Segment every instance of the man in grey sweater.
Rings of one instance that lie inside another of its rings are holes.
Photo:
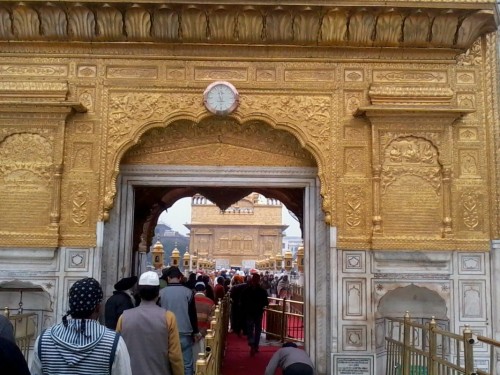
[[[161,277],[167,281],[167,286],[160,290],[160,303],[163,308],[172,312],[175,316],[177,322],[184,365],[184,371],[185,375],[193,375],[195,371],[195,364],[193,356],[193,344],[201,339],[197,323],[197,314],[194,296],[194,292],[190,289],[181,284],[182,273],[177,266],[172,266],[164,270]]]
[[[314,373],[313,365],[307,354],[301,349],[299,349],[295,343],[288,342],[284,344],[282,348],[275,352],[268,364],[265,371],[265,375],[273,375],[279,366],[282,370],[284,375],[313,375]]]

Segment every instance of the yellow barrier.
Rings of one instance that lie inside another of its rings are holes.
[[[282,342],[291,341],[304,342],[304,319],[303,310],[304,302],[300,301],[268,297],[269,302],[269,306],[265,309],[262,326],[262,332],[265,333],[268,340],[278,340]]]
[[[26,359],[28,359],[30,345],[36,334],[36,313],[31,313],[11,315],[9,309],[5,307],[4,311],[4,315],[9,319],[13,326],[15,340],[17,345],[23,354]]]
[[[221,371],[225,348],[229,321],[229,296],[227,293],[226,296],[218,303],[211,321],[211,326],[205,337],[206,348],[205,353],[200,353],[196,361],[195,375],[219,375]]]
[[[494,368],[496,361],[495,352],[500,346],[500,342],[481,336],[474,336],[467,324],[461,336],[439,328],[433,317],[430,322],[423,324],[412,321],[408,311],[402,319],[386,318],[388,325],[386,340],[387,350],[386,375],[440,375],[444,374],[451,375],[492,375],[496,373]],[[474,345],[479,343],[486,348],[480,348],[483,352],[488,348],[490,355],[489,368],[477,369],[474,360]]]

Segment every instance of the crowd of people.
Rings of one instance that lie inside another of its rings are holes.
[[[14,375],[66,375],[88,374],[135,375],[194,375],[197,355],[205,352],[205,340],[216,304],[228,294],[230,299],[230,329],[240,337],[245,335],[251,357],[259,351],[263,315],[270,296],[286,298],[291,290],[287,275],[275,276],[252,269],[248,272],[223,270],[210,274],[192,273],[186,278],[178,267],[173,266],[162,270],[161,276],[155,271],[144,272],[140,277],[133,276],[121,279],[114,286],[114,293],[106,302],[102,311],[103,291],[98,281],[92,278],[86,278],[76,281],[69,290],[68,310],[61,322],[43,331],[36,339],[30,371],[4,320],[0,319],[0,363],[6,355],[16,367],[7,373]],[[265,375],[274,373],[273,367],[285,366],[287,362],[274,358]],[[99,318],[104,318],[105,326],[99,323]]]

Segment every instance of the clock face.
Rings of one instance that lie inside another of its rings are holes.
[[[230,113],[235,110],[238,104],[239,95],[235,87],[231,84],[227,82],[217,81],[208,86],[204,93],[204,99],[206,108],[211,112],[218,115],[224,115]]]

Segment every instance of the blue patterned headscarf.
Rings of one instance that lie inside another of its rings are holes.
[[[69,313],[88,312],[93,311],[98,304],[103,300],[103,291],[98,281],[93,278],[85,278],[75,282],[69,290]]]
[[[62,319],[64,326],[68,327],[67,316],[72,315],[79,313],[90,313],[100,304],[103,298],[103,291],[98,281],[93,278],[85,278],[75,282],[71,287],[69,291],[69,309]],[[85,320],[83,318],[81,329],[83,333],[85,330]]]

